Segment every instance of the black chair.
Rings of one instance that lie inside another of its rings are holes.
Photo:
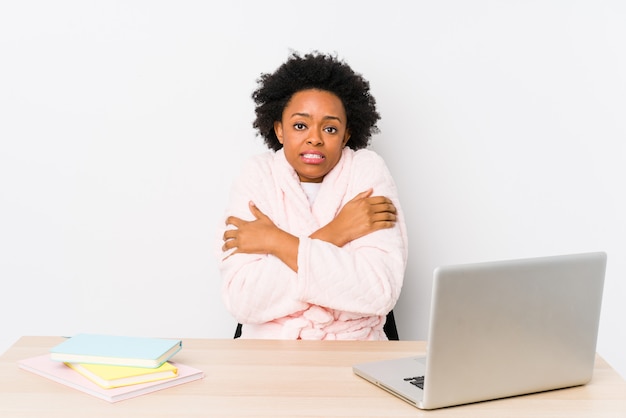
[[[386,335],[389,340],[399,340],[396,324],[393,312],[393,310],[388,313],[386,318],[386,322],[383,329]],[[242,324],[238,323],[236,329],[234,336],[235,339],[240,338],[242,331]]]
[[[240,337],[242,332],[242,324],[240,323],[238,323],[236,329],[234,337],[234,339],[236,339]]]
[[[385,325],[383,329],[389,341],[390,340],[395,340],[395,341],[399,340],[399,337],[394,316],[393,310],[387,314]]]

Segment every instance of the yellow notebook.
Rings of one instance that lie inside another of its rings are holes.
[[[114,366],[110,365],[94,364],[67,363],[65,364],[100,386],[107,389],[112,388],[131,385],[170,378],[177,376],[177,368],[170,363],[166,362],[159,367],[153,369],[141,367]]]

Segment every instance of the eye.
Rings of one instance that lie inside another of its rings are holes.
[[[300,131],[306,129],[306,125],[302,123],[295,123],[294,125],[294,129]]]
[[[326,133],[333,134],[338,132],[337,128],[330,126],[331,127],[327,127],[324,129]]]

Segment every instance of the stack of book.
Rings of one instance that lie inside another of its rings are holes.
[[[178,340],[140,337],[117,336],[96,334],[78,334],[53,347],[48,354],[22,360],[18,363],[21,368],[111,402],[115,402],[200,379],[204,376],[203,371],[169,360],[182,349],[182,341]]]

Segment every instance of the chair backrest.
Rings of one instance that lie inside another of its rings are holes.
[[[399,338],[395,321],[394,315],[392,309],[387,315],[385,324],[383,329],[386,335],[389,340],[399,340]],[[242,324],[238,323],[236,329],[234,336],[235,339],[240,337],[242,332]]]
[[[236,339],[240,337],[242,332],[242,324],[240,323],[238,323],[236,327],[236,330],[234,335],[234,339]]]
[[[387,315],[385,324],[383,329],[386,335],[389,340],[399,340],[399,337],[397,329],[394,314],[392,309]]]

